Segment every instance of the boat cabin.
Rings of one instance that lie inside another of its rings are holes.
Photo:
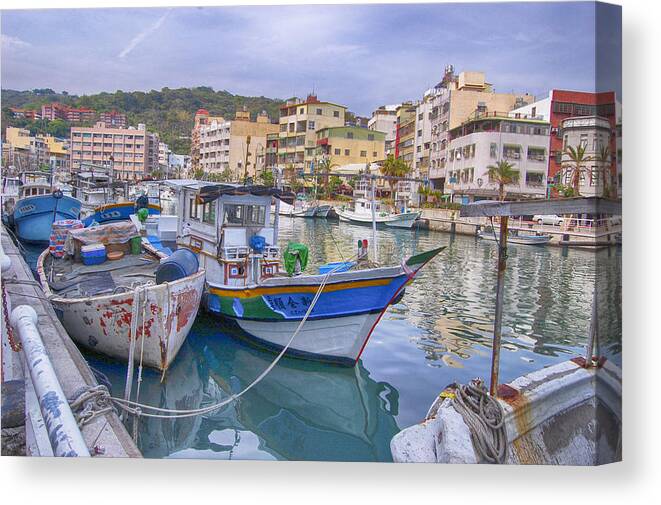
[[[371,217],[372,209],[372,205],[374,205],[374,211],[378,214],[385,211],[383,206],[378,200],[373,202],[369,199],[363,198],[357,198],[354,202],[354,212],[358,214],[369,214]]]
[[[172,180],[167,183],[177,194],[179,214],[177,233],[177,246],[189,248],[198,254],[201,267],[206,270],[208,282],[230,286],[242,286],[258,284],[265,279],[279,274],[281,270],[280,251],[277,244],[278,232],[278,215],[279,197],[285,194],[276,189],[259,186],[242,186],[234,184],[214,183],[192,180]],[[274,195],[276,199],[276,211],[272,212],[271,205]],[[287,192],[287,198],[293,201],[293,195]]]

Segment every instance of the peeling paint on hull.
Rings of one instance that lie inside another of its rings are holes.
[[[144,344],[143,364],[162,371],[168,368],[185,340],[196,317],[204,287],[205,271],[200,269],[196,274],[170,283],[148,286],[140,295],[135,346],[135,360],[139,362],[141,350]],[[131,340],[130,334],[133,310],[134,292],[86,298],[70,298],[51,297],[51,302],[71,338],[79,345],[108,356],[124,360],[128,359]],[[42,287],[47,295],[53,296],[44,274],[43,264],[48,251],[44,251],[38,261],[37,267]],[[146,294],[146,302],[143,322],[143,301]]]

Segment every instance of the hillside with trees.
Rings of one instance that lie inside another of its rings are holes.
[[[58,93],[48,88],[19,91],[8,89],[2,89],[2,125],[27,128],[34,134],[49,133],[56,136],[68,137],[71,124],[61,120],[52,121],[38,120],[34,121],[23,118],[13,118],[9,108],[15,107],[38,110],[43,104],[57,102],[74,107],[86,107],[102,112],[115,110],[127,114],[128,123],[133,126],[143,122],[149,130],[159,134],[162,141],[168,144],[174,153],[188,154],[190,149],[190,134],[193,124],[194,113],[200,108],[205,108],[213,115],[219,115],[231,119],[236,111],[245,106],[250,111],[253,118],[264,109],[273,120],[277,120],[279,107],[284,101],[265,97],[250,97],[235,95],[225,90],[217,91],[210,87],[177,88],[176,89],[164,88],[160,90],[126,92],[119,90],[113,93],[104,92],[92,95],[79,96],[70,94],[65,91]]]

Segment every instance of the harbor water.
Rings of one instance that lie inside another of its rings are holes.
[[[422,420],[435,397],[447,384],[489,377],[495,295],[497,244],[472,237],[426,231],[383,228],[378,230],[378,262],[393,264],[414,253],[444,245],[448,248],[424,269],[399,303],[390,308],[377,326],[357,366],[351,368],[285,357],[264,380],[236,401],[209,415],[179,419],[141,419],[138,444],[145,457],[366,461],[391,461],[389,442],[398,431]],[[599,335],[602,354],[620,364],[621,338],[621,249],[614,247],[596,251],[513,245],[508,250],[500,382],[583,354],[589,329],[593,289],[597,278],[599,290]],[[215,403],[246,388],[272,361],[276,355],[219,330],[216,318],[202,312],[162,384],[159,372],[145,370],[138,401],[171,409],[194,409]],[[371,228],[333,221],[281,217],[280,246],[290,241],[302,242],[310,247],[309,273],[325,262],[345,260],[355,254],[358,239],[371,239]],[[127,364],[84,352],[92,367],[109,379],[114,396],[123,396]],[[29,249],[26,257],[34,263],[37,251]]]

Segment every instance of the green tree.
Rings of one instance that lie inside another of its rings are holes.
[[[601,166],[601,172],[600,176],[602,177],[603,185],[603,195],[606,199],[612,197],[611,192],[610,180],[611,176],[611,159],[610,150],[608,146],[602,146],[597,157],[597,161],[599,161]]]
[[[392,178],[401,178],[406,176],[411,170],[410,165],[401,158],[395,158],[392,154],[387,156],[386,160],[381,168],[381,173],[385,176]],[[393,192],[393,179],[388,179],[388,182],[391,192]]]
[[[580,187],[581,175],[588,171],[584,164],[594,159],[586,154],[586,145],[580,145],[575,147],[567,146],[564,151],[570,159],[570,161],[565,163],[561,171],[565,181],[568,175],[571,182],[570,184],[573,190],[575,196],[580,195]]]
[[[260,178],[261,182],[264,186],[270,187],[272,187],[275,185],[275,181],[273,173],[271,170],[265,170],[260,174]]]
[[[493,165],[487,166],[489,179],[498,184],[499,200],[504,201],[506,196],[505,185],[513,183],[519,174],[509,162],[502,160]]]

